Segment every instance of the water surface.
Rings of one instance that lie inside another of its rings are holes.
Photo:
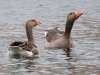
[[[0,75],[47,75],[100,75],[100,16],[100,0],[73,0],[75,1],[67,0],[0,0]],[[60,49],[56,50],[50,50],[44,49],[44,45],[45,39],[44,34],[44,30],[52,28],[58,26],[60,30],[64,30],[64,26],[66,21],[66,17],[69,12],[73,12],[71,11],[80,11],[84,12],[84,16],[83,14],[75,23],[71,34],[76,43],[76,47],[72,49],[70,53],[70,57],[64,55],[64,51]],[[34,28],[34,36],[36,41],[35,41],[38,47],[39,53],[39,58],[33,60],[25,59],[15,59],[9,58],[8,54],[7,53],[9,48],[9,44],[13,41],[18,40],[27,40],[26,37],[24,26],[25,22],[30,18],[34,18],[38,19],[42,21],[42,24]]]

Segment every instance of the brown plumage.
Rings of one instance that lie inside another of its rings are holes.
[[[33,57],[33,56],[38,54],[37,47],[35,44],[33,36],[32,29],[34,27],[37,25],[41,24],[41,22],[39,20],[31,19],[27,21],[25,26],[26,30],[27,38],[29,40],[24,42],[20,41],[16,41],[11,43],[10,46],[9,54],[12,55],[18,55],[26,57]]]
[[[55,27],[54,29],[47,30],[46,38],[47,42],[46,41],[45,47],[49,49],[57,49],[55,48],[62,49],[69,49],[75,46],[72,39],[70,35],[71,33],[72,28],[75,21],[76,20],[84,13],[81,12],[72,12],[68,14],[67,19],[66,26],[65,27],[65,31],[59,31],[57,28],[59,27]]]

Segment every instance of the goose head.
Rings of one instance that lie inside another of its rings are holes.
[[[70,19],[70,21],[74,21],[78,19],[82,14],[83,16],[83,12],[72,12],[68,14],[67,18],[68,22]]]
[[[41,22],[40,20],[33,19],[31,19],[26,22],[26,26],[29,25],[27,26],[34,27],[38,25],[42,23]]]

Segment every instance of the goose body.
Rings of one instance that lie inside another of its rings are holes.
[[[73,41],[71,37],[69,38],[64,37],[66,36],[62,36],[65,34],[60,34],[58,33],[56,34],[57,38],[55,37],[52,38],[52,41],[48,42],[46,42],[45,47],[49,49],[69,49],[75,47],[74,41]]]
[[[25,25],[26,29],[26,33],[27,35],[28,41],[23,41],[25,42],[19,41],[15,41],[10,44],[9,50],[9,54],[10,56],[14,56],[27,57],[33,57],[38,54],[37,46],[35,44],[34,39],[32,33],[32,28],[39,24],[41,24],[41,22],[39,20],[31,19],[26,22],[26,27]]]
[[[48,49],[68,49],[69,50],[71,48],[75,47],[75,45],[72,38],[71,38],[70,34],[75,20],[76,20],[84,13],[80,12],[72,12],[68,14],[67,19],[66,26],[65,27],[65,31],[59,31],[57,28],[59,27],[52,28],[54,29],[46,30],[48,32],[44,35],[46,35],[46,42],[45,47]]]

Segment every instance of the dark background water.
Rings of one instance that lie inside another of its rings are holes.
[[[100,0],[0,0],[0,75],[47,75],[100,75]],[[66,21],[66,16],[69,12],[73,12],[71,11],[80,11],[84,12],[84,16],[83,14],[75,23],[71,34],[73,38],[76,42],[76,47],[72,49],[72,50],[70,54],[71,57],[65,56],[63,50],[57,49],[59,50],[50,50],[44,49],[44,45],[45,39],[44,34],[44,30],[52,28],[58,26],[60,30],[64,30],[64,26]],[[39,58],[33,60],[25,59],[15,59],[9,58],[8,53],[9,44],[13,41],[16,40],[27,40],[26,37],[24,25],[27,20],[31,18],[35,18],[38,19],[42,21],[42,24],[34,28],[34,36],[36,41],[35,41],[38,47],[39,53]]]

